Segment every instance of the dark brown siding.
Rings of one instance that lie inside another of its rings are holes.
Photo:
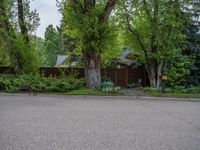
[[[114,83],[116,86],[120,86],[125,87],[129,84],[133,83],[137,83],[140,78],[142,82],[142,86],[148,86],[149,84],[149,82],[145,68],[138,68],[134,69],[128,68],[123,68],[121,69],[101,69],[102,78],[103,77],[107,77],[111,79]],[[84,69],[82,68],[40,68],[40,74],[47,77],[51,76],[53,77],[61,75],[68,75],[72,73],[76,73],[80,76],[78,77],[84,77]]]

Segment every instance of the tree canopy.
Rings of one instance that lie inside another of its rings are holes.
[[[169,86],[185,85],[186,86],[200,85],[200,6],[199,0],[187,1],[189,0],[170,0],[166,1],[160,0],[130,0],[126,1],[116,0],[57,0],[58,10],[62,15],[62,19],[59,25],[55,27],[52,25],[47,26],[45,32],[44,39],[38,37],[33,34],[39,25],[39,15],[36,10],[30,10],[30,0],[1,0],[0,5],[0,66],[10,66],[14,67],[17,73],[26,73],[35,72],[39,66],[46,66],[51,67],[55,66],[56,59],[57,55],[67,55],[73,59],[72,57],[80,57],[80,63],[84,68],[85,78],[87,87],[92,88],[99,88],[101,85],[101,67],[113,67],[113,63],[118,57],[121,51],[125,48],[133,49],[140,57],[139,60],[146,68],[150,82],[150,86],[155,87],[159,87],[161,82],[161,74],[167,74],[169,78]]]

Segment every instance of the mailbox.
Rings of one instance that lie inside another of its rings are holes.
[[[168,76],[166,75],[162,75],[162,79],[163,81],[167,81],[168,80]]]

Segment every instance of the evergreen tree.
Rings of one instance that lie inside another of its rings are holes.
[[[191,57],[193,57],[194,61],[194,62],[191,66],[190,70],[190,74],[187,78],[187,83],[186,85],[190,87],[193,86],[200,86],[200,1],[198,0],[192,0],[194,1],[190,2],[190,7],[187,8],[189,9],[183,9],[185,14],[187,15],[186,20],[185,29],[184,31],[186,35],[186,47],[184,51],[185,54]]]
[[[45,51],[44,53],[45,57],[45,61],[44,65],[46,66],[50,66],[51,67],[55,66],[57,55],[61,54],[65,54],[63,49],[62,48],[61,42],[60,42],[61,40],[59,32],[52,26],[54,25],[49,25],[46,29],[45,34],[44,47]]]

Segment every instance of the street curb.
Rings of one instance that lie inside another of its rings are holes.
[[[182,98],[168,97],[160,97],[146,96],[141,96],[142,99],[148,99],[161,100],[177,100],[190,101],[200,101],[200,98]]]
[[[37,93],[0,93],[0,96],[45,96],[56,97],[54,96],[59,97],[72,97],[87,98],[85,97],[94,98],[119,98],[117,99],[122,98],[130,99],[143,100],[165,100],[182,101],[199,101],[200,103],[200,98],[182,98],[166,97],[162,97],[146,96],[135,95],[125,96],[102,96],[86,95],[72,95],[68,94],[70,95],[64,94],[53,94]]]

